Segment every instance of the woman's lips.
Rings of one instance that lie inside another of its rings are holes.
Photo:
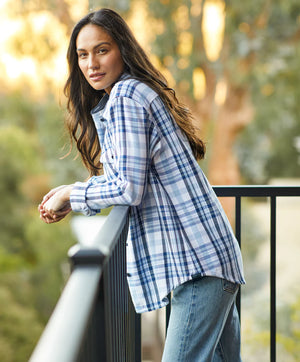
[[[91,80],[96,81],[98,81],[102,79],[105,75],[105,73],[94,73],[89,76]]]

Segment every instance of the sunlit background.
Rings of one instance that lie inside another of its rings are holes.
[[[75,23],[89,11],[109,6],[122,14],[155,65],[162,71],[180,99],[190,107],[195,116],[195,121],[207,146],[207,157],[201,164],[212,184],[300,184],[300,1],[296,0],[272,2],[265,0],[240,1],[206,0],[113,0],[109,1],[57,0],[0,0],[0,196],[0,362],[22,362],[28,359],[53,309],[68,276],[67,249],[77,241],[70,225],[70,218],[56,225],[45,225],[38,219],[37,206],[43,195],[53,186],[86,179],[87,174],[73,150],[71,156],[64,158],[69,150],[69,140],[64,131],[65,103],[63,88],[67,74],[66,51],[71,30]],[[245,264],[247,282],[242,295],[242,352],[244,362],[263,362],[269,359],[269,262],[268,247],[269,205],[267,201],[247,199],[243,203],[242,248]],[[298,257],[300,253],[299,233],[300,200],[278,200],[278,253],[277,268],[278,304],[277,349],[279,361],[300,361],[300,297]],[[163,345],[160,315],[151,313],[144,316],[147,322],[143,330],[143,361],[159,361]],[[234,210],[232,200],[221,200],[231,221]]]

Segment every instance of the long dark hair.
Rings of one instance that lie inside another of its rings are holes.
[[[161,98],[167,108],[173,116],[178,125],[186,135],[188,139],[194,154],[197,159],[203,158],[205,153],[205,145],[197,136],[192,122],[193,118],[189,110],[177,100],[174,90],[168,87],[167,82],[163,75],[153,66],[145,52],[140,46],[126,23],[121,16],[112,10],[104,8],[98,11],[90,13],[78,22],[75,26],[71,35],[67,56],[69,67],[69,75],[64,90],[68,100],[68,106],[69,116],[67,120],[67,127],[69,131],[71,139],[74,138],[84,164],[92,175],[99,175],[100,165],[99,156],[101,151],[95,126],[90,114],[91,109],[97,104],[104,94],[104,90],[96,90],[91,87],[83,75],[78,65],[78,58],[76,50],[76,42],[78,34],[83,27],[89,24],[97,25],[106,31],[116,43],[118,45],[125,67],[125,71],[133,77],[149,85]]]

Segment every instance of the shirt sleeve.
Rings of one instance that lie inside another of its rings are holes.
[[[86,215],[94,215],[102,209],[114,205],[138,205],[142,200],[145,188],[148,160],[148,120],[147,113],[143,106],[131,99],[126,97],[118,97],[113,100],[109,109],[106,114],[107,122],[107,131],[111,138],[113,146],[112,162],[106,166],[112,168],[111,177],[107,178],[100,177],[94,177],[87,182],[77,182],[74,186],[70,198],[71,206],[73,211],[80,212]]]

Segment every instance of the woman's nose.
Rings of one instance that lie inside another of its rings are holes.
[[[99,63],[96,58],[96,57],[92,55],[89,57],[89,61],[88,65],[90,69],[98,69],[99,67]]]

